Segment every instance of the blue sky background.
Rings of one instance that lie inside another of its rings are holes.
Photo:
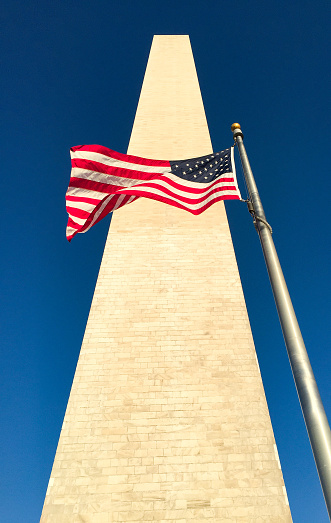
[[[170,0],[160,3],[151,0],[26,2],[14,0],[3,6],[1,40],[2,57],[1,94],[1,253],[0,262],[1,291],[0,444],[0,520],[6,523],[35,523],[39,519],[94,289],[110,219],[105,219],[87,234],[76,236],[70,245],[65,238],[66,215],[64,197],[70,174],[69,147],[86,143],[98,143],[126,153],[153,34],[190,34],[192,45],[214,149],[219,150],[232,145],[231,123],[239,120],[245,133],[245,143],[269,221],[274,229],[274,238],[329,420],[331,415],[330,378],[330,187],[330,50],[330,1],[212,1]],[[325,523],[328,519],[288,360],[258,239],[245,205],[229,201],[226,206],[266,393],[294,522],[299,523]],[[241,170],[237,161],[240,188],[244,191]]]

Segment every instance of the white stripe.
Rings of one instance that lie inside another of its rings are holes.
[[[115,211],[119,206],[120,208],[120,206],[126,195],[122,195],[120,196],[119,196],[117,201],[115,205],[112,210],[113,211]]]
[[[198,189],[205,189],[211,186],[211,184],[220,181],[225,177],[234,177],[234,175],[231,171],[230,173],[226,173],[222,175],[218,178],[213,180],[214,181],[200,182],[196,182],[189,180],[184,179],[177,176],[172,173],[167,174],[166,177],[167,178],[183,186],[184,187]],[[228,183],[233,183],[234,182],[224,182],[225,184]]]
[[[155,189],[154,188],[150,189],[148,187],[142,188],[139,185],[131,189],[140,191],[140,188],[142,193],[145,188],[145,192],[148,192],[151,196],[149,197],[153,198],[153,195],[158,195],[168,199],[179,203],[185,207],[189,209],[196,210],[206,205],[206,203],[210,202],[215,199],[224,196],[239,196],[236,190],[231,191],[229,190],[224,191],[210,194],[210,195],[204,198],[202,202],[195,204],[185,202],[180,199],[165,193],[161,190]],[[128,194],[130,193],[130,189],[128,189]],[[120,190],[123,192],[126,190]]]
[[[76,222],[77,224],[81,225],[81,226],[85,224],[86,220],[86,218],[79,218],[75,216],[73,216],[70,212],[70,207],[67,206],[67,211],[72,220]]]
[[[66,229],[66,236],[70,236],[75,232],[78,230],[71,227],[67,226]]]
[[[139,196],[134,195],[132,196],[128,199],[128,200],[126,204],[128,204],[132,202],[134,200],[140,197],[137,197]]]
[[[66,204],[67,209],[70,208],[74,208],[82,210],[89,212],[92,212],[96,205],[95,203],[88,203],[80,201],[75,201],[67,200],[67,206]]]
[[[67,191],[67,195],[70,196],[80,197],[82,198],[84,197],[93,199],[102,200],[106,194],[102,192],[92,191],[88,189],[79,188],[73,187],[69,187]]]
[[[143,172],[158,173],[162,174],[170,172],[170,166],[163,167],[161,166],[154,166],[142,165],[123,161],[112,158],[104,155],[100,153],[88,151],[83,151],[78,150],[76,151],[71,151],[71,158],[76,158],[94,161],[113,167],[134,170]]]
[[[71,176],[76,178],[85,179],[91,180],[95,182],[108,184],[111,185],[115,185],[125,187],[130,187],[133,185],[142,181],[137,179],[127,178],[120,176],[115,176],[98,172],[98,171],[87,170],[75,167],[73,167],[71,172]]]

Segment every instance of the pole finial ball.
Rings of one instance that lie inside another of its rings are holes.
[[[231,130],[233,133],[235,129],[241,129],[241,127],[239,123],[233,123],[231,126]]]

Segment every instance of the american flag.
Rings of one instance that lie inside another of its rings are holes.
[[[76,234],[85,232],[109,213],[141,197],[151,198],[186,210],[196,215],[201,213],[214,203],[220,200],[241,198],[236,178],[233,147],[201,157],[186,160],[170,161],[147,159],[119,153],[99,145],[84,145],[71,148],[72,171],[68,190],[66,194],[66,207],[69,215],[66,238],[70,241]]]

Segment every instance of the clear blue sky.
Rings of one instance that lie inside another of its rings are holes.
[[[191,40],[214,149],[221,149],[232,145],[230,126],[236,120],[242,124],[247,149],[269,221],[274,229],[274,238],[328,416],[331,417],[330,378],[330,250],[330,54],[331,48],[330,31],[331,3],[326,1],[197,1],[190,0],[158,2],[152,0],[27,2],[13,0],[7,3],[2,17],[1,134],[1,293],[1,417],[0,520],[5,523],[36,523],[39,519],[105,242],[109,219],[67,244],[65,237],[66,215],[64,197],[70,174],[69,147],[86,143],[97,143],[126,152],[153,34],[190,34]],[[328,518],[293,381],[257,235],[244,204],[228,201],[227,210],[266,393],[293,516],[294,523],[326,523]],[[238,162],[239,185],[245,192]]]

